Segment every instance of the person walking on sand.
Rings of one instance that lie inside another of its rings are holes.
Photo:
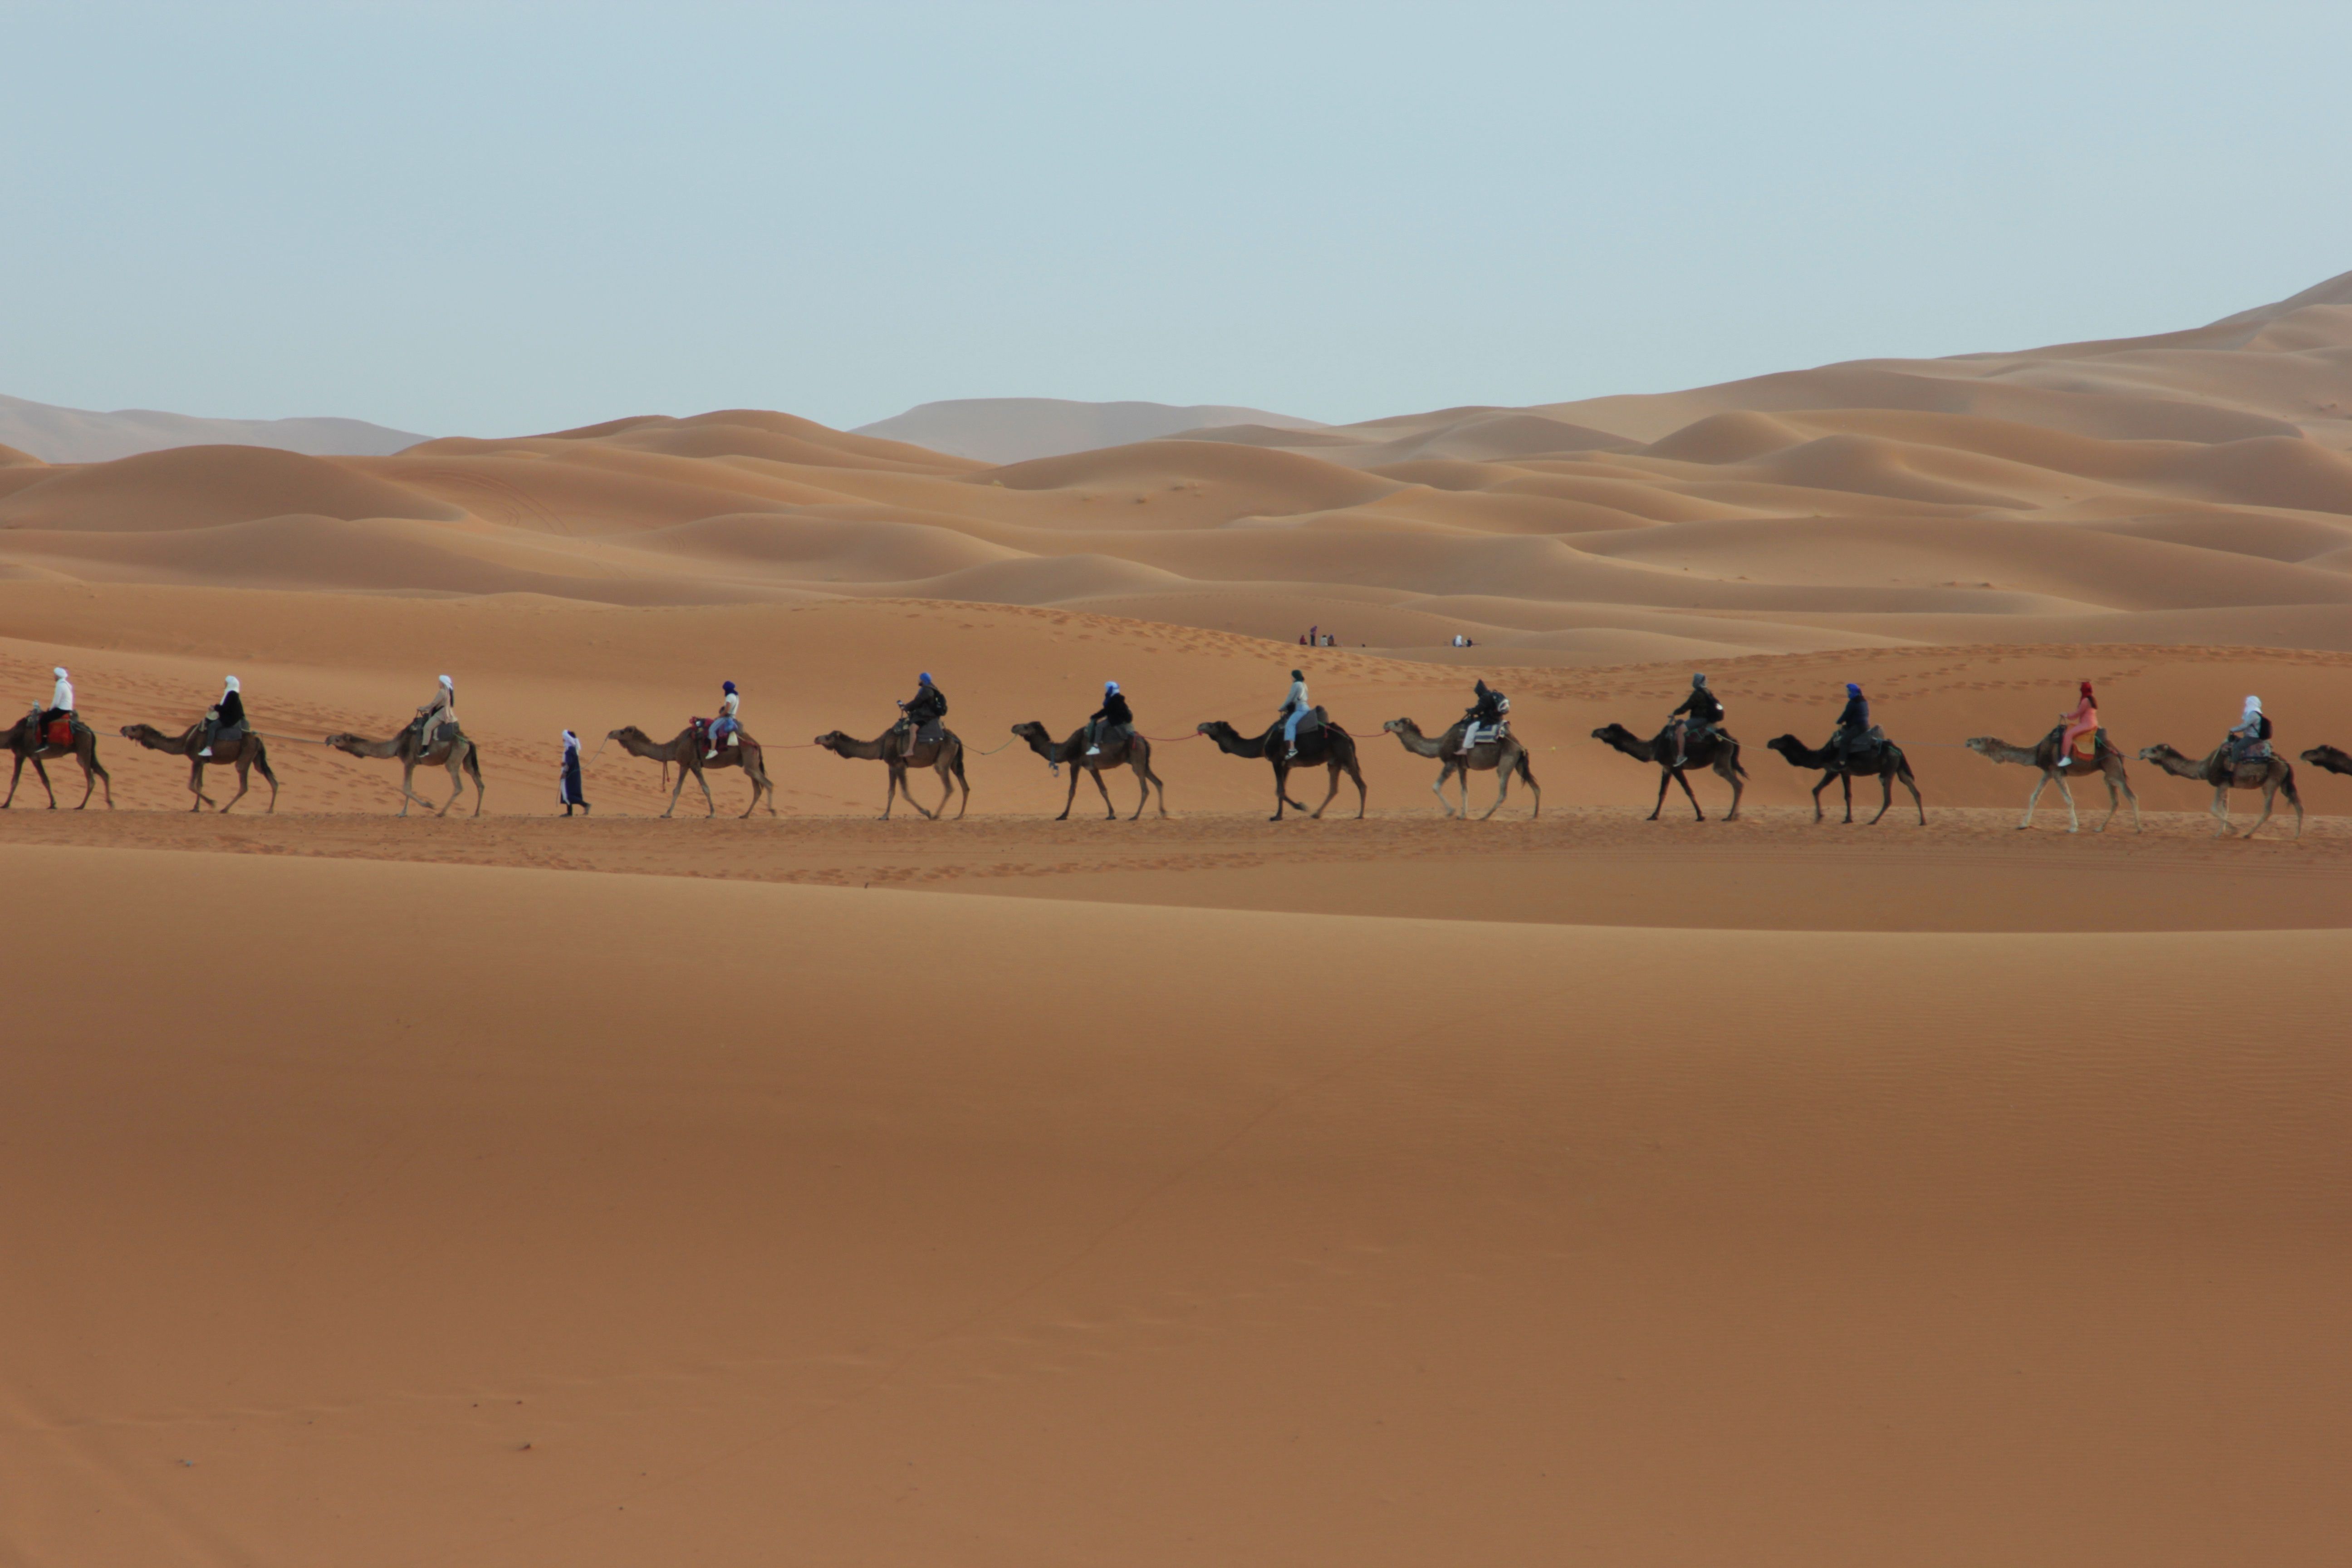
[[[583,791],[582,764],[579,739],[572,730],[562,731],[562,752],[559,782],[559,803],[564,806],[563,816],[571,817],[575,805],[583,816],[591,810]]]
[[[741,729],[737,715],[740,706],[740,696],[735,683],[730,679],[723,682],[723,695],[719,716],[709,724],[707,735],[709,745],[703,761],[716,760],[721,744],[740,745],[735,738]]]
[[[2092,683],[2085,679],[2080,683],[2078,702],[2074,710],[2060,716],[2064,726],[2060,739],[2057,766],[2061,771],[2069,768],[2074,761],[2073,752],[2077,741],[2085,736],[2095,736],[2100,725]]]
[[[226,677],[224,694],[206,714],[203,747],[196,754],[200,759],[212,757],[212,747],[223,740],[241,738],[245,729],[246,720],[238,679],[233,675]]]

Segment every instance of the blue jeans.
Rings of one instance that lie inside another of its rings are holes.
[[[1285,721],[1284,733],[1286,743],[1295,748],[1297,728],[1307,714],[1304,709],[1291,710]]]

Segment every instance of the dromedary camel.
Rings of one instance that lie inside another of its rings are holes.
[[[2210,810],[2217,820],[2216,837],[2231,834],[2227,796],[2231,789],[2261,789],[2264,806],[2260,819],[2242,836],[2251,839],[2272,816],[2276,795],[2283,791],[2296,811],[2296,839],[2302,835],[2305,814],[2290,763],[2276,754],[2241,763],[2232,767],[2225,763],[2226,746],[2218,748],[2203,759],[2190,759],[2161,742],[2140,751],[2139,760],[2153,763],[2170,775],[2200,781],[2214,788]]]
[[[1223,720],[1199,724],[1198,732],[1212,739],[1223,752],[1246,758],[1270,761],[1276,790],[1276,811],[1270,820],[1282,821],[1286,805],[1306,812],[1304,804],[1286,796],[1286,780],[1293,768],[1327,767],[1328,785],[1326,799],[1308,815],[1318,820],[1336,795],[1342,769],[1354,782],[1360,795],[1359,819],[1365,816],[1367,797],[1354,738],[1317,709],[1318,728],[1300,730],[1295,757],[1286,755],[1280,720],[1260,736],[1245,737]]]
[[[702,737],[691,724],[669,743],[656,742],[639,728],[628,725],[609,732],[606,740],[617,742],[631,754],[679,768],[668,807],[660,815],[665,820],[672,816],[689,773],[706,795],[707,816],[715,816],[715,802],[704,771],[740,766],[753,787],[752,797],[741,817],[747,818],[765,801],[772,816],[777,815],[772,803],[773,785],[764,772],[762,748],[747,731],[735,731],[736,745],[720,747],[716,757],[706,760],[702,754]]]
[[[2309,765],[2336,773],[2352,775],[2352,754],[2332,746],[2323,744],[2307,750],[2301,754],[2300,760]]]
[[[1717,728],[1691,735],[1685,743],[1683,762],[1678,765],[1672,762],[1675,748],[1670,728],[1646,742],[1622,725],[1613,722],[1591,732],[1593,738],[1629,756],[1661,768],[1657,800],[1647,821],[1657,821],[1671,784],[1680,783],[1698,821],[1706,819],[1685,774],[1690,768],[1708,768],[1730,784],[1734,796],[1723,821],[1737,821],[1744,791],[1745,768],[1740,760],[1740,744],[1726,731]]]
[[[1092,776],[1107,807],[1107,820],[1118,819],[1101,775],[1106,771],[1128,765],[1135,769],[1141,784],[1141,795],[1131,820],[1138,819],[1157,787],[1160,816],[1166,817],[1164,784],[1150,768],[1151,742],[1139,734],[1111,734],[1103,740],[1099,755],[1087,755],[1087,730],[1083,727],[1064,742],[1055,742],[1040,722],[1025,721],[1012,726],[1012,731],[1056,769],[1065,764],[1070,766],[1069,792],[1064,810],[1055,820],[1066,820],[1069,816],[1081,771]]]
[[[325,738],[325,743],[345,753],[362,758],[399,760],[403,766],[401,788],[404,802],[398,816],[406,816],[410,803],[432,804],[412,789],[414,773],[420,767],[446,766],[453,784],[452,796],[436,814],[443,816],[463,794],[465,776],[471,775],[477,793],[476,816],[480,816],[485,797],[477,746],[459,731],[428,749],[421,747],[418,727],[413,723],[391,738],[377,742],[352,733],[335,733]]]
[[[1881,810],[1869,820],[1874,826],[1891,806],[1893,782],[1899,778],[1913,795],[1921,826],[1925,825],[1924,805],[1906,759],[1898,745],[1883,740],[1874,752],[1856,759],[1841,749],[1810,749],[1793,735],[1785,734],[1767,742],[1767,748],[1783,756],[1793,766],[1806,771],[1822,770],[1824,775],[1811,791],[1817,823],[1824,819],[1819,795],[1833,781],[1843,782],[1845,807],[1844,824],[1853,824],[1852,786],[1853,777],[1877,777],[1882,784],[1883,796]]]
[[[238,791],[220,810],[224,815],[248,792],[250,773],[257,768],[268,784],[271,791],[268,812],[273,812],[279,785],[268,762],[265,743],[259,736],[249,731],[228,741],[216,741],[210,746],[211,757],[198,757],[194,753],[205,749],[198,741],[203,727],[199,724],[178,735],[168,734],[141,722],[122,727],[121,734],[144,749],[189,757],[193,768],[188,786],[194,797],[192,813],[215,803],[202,791],[203,773],[207,765],[235,765],[239,782]]]
[[[908,804],[930,820],[938,820],[960,784],[963,794],[957,818],[961,820],[969,805],[969,784],[964,774],[964,745],[953,732],[941,726],[939,742],[918,741],[910,754],[902,754],[904,731],[895,726],[874,741],[858,741],[837,730],[815,738],[814,744],[847,760],[883,760],[887,766],[888,784],[882,820],[888,820],[898,797],[903,794]],[[942,804],[936,812],[920,806],[908,786],[908,775],[911,768],[930,768],[942,784]]]
[[[2040,795],[2053,780],[2058,784],[2070,814],[2070,833],[2079,832],[2079,821],[2068,782],[2068,774],[2084,775],[2095,771],[2105,778],[2110,792],[2110,811],[2095,831],[2105,833],[2124,799],[2130,801],[2136,834],[2144,830],[2137,796],[2127,778],[2123,754],[2109,744],[2104,728],[2096,732],[2094,757],[2089,769],[2077,765],[2062,771],[2058,766],[2060,741],[2065,726],[2062,721],[2032,748],[2018,746],[1991,736],[1969,737],[1964,746],[1997,763],[2011,763],[2036,768],[2042,774],[2029,798],[2019,829],[2030,828]]]
[[[1461,752],[1464,721],[1458,721],[1436,739],[1426,736],[1410,717],[1388,721],[1382,727],[1413,754],[1442,761],[1441,773],[1432,787],[1448,816],[1468,820],[1467,779],[1473,771],[1496,771],[1498,777],[1498,798],[1478,820],[1490,818],[1507,797],[1509,784],[1514,773],[1525,783],[1532,797],[1531,819],[1540,816],[1540,789],[1532,773],[1528,750],[1514,737],[1507,736],[1499,741],[1482,741],[1465,756]],[[1461,806],[1459,814],[1443,795],[1446,784],[1459,774]]]
[[[106,805],[111,810],[110,776],[96,759],[94,732],[76,720],[71,726],[72,745],[61,747],[47,743],[40,735],[39,717],[42,710],[37,706],[6,732],[6,741],[14,763],[7,797],[0,802],[0,810],[12,805],[25,763],[31,761],[48,797],[48,809],[56,809],[54,792],[43,765],[44,760],[72,756],[79,762],[85,774],[85,795],[75,809],[83,809],[98,783],[104,783]]]

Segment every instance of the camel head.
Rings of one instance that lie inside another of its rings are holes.
[[[2167,743],[2159,742],[2141,750],[2138,754],[2138,761],[2161,763],[2166,758],[2175,758],[2184,761],[2189,760]]]
[[[322,743],[335,749],[353,754],[361,754],[360,748],[364,743],[364,738],[347,732],[338,732],[325,736]]]
[[[2300,760],[2309,765],[2337,773],[2352,774],[2352,755],[2332,746],[2321,745],[2302,752]]]
[[[1236,741],[1243,739],[1235,729],[1228,722],[1221,720],[1202,722],[1196,726],[1196,733],[1217,741],[1221,745],[1229,739]]]
[[[154,740],[163,739],[162,733],[152,726],[142,723],[135,723],[121,727],[120,732],[122,737],[144,747],[150,746]]]
[[[1766,742],[1767,749],[1776,752],[1793,763],[1797,762],[1799,753],[1810,751],[1794,734],[1783,734]]]
[[[813,742],[816,747],[838,753],[849,739],[845,732],[835,730],[814,737]]]
[[[1423,733],[1414,721],[1408,717],[1388,721],[1381,726],[1384,731],[1394,735],[1421,737]]]
[[[1622,752],[1641,744],[1640,739],[1621,724],[1613,721],[1591,732],[1592,738]]]
[[[1993,736],[1977,736],[1967,739],[1964,742],[1965,748],[1980,755],[1990,756],[1994,748],[1999,743]]]
[[[1034,746],[1052,744],[1051,737],[1040,722],[1032,721],[1016,723],[1011,727],[1011,733],[1023,739]]]

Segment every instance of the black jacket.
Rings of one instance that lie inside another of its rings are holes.
[[[936,686],[927,686],[919,688],[917,695],[906,703],[905,710],[908,720],[919,724],[943,718],[948,710],[948,701]]]
[[[240,693],[230,690],[216,705],[217,723],[224,730],[244,723],[246,718]]]
[[[1475,687],[1475,700],[1465,715],[1477,723],[1487,726],[1500,721],[1502,693],[1489,689],[1481,678]]]
[[[1866,698],[1856,696],[1848,699],[1837,721],[1838,726],[1857,734],[1866,732],[1871,725],[1869,704]]]
[[[1113,726],[1130,726],[1134,722],[1131,709],[1122,693],[1111,693],[1106,698],[1102,707],[1090,716],[1090,721],[1102,721]]]
[[[1696,723],[1704,725],[1719,723],[1725,716],[1724,704],[1706,688],[1694,688],[1683,703],[1671,711],[1670,717],[1687,714]]]

